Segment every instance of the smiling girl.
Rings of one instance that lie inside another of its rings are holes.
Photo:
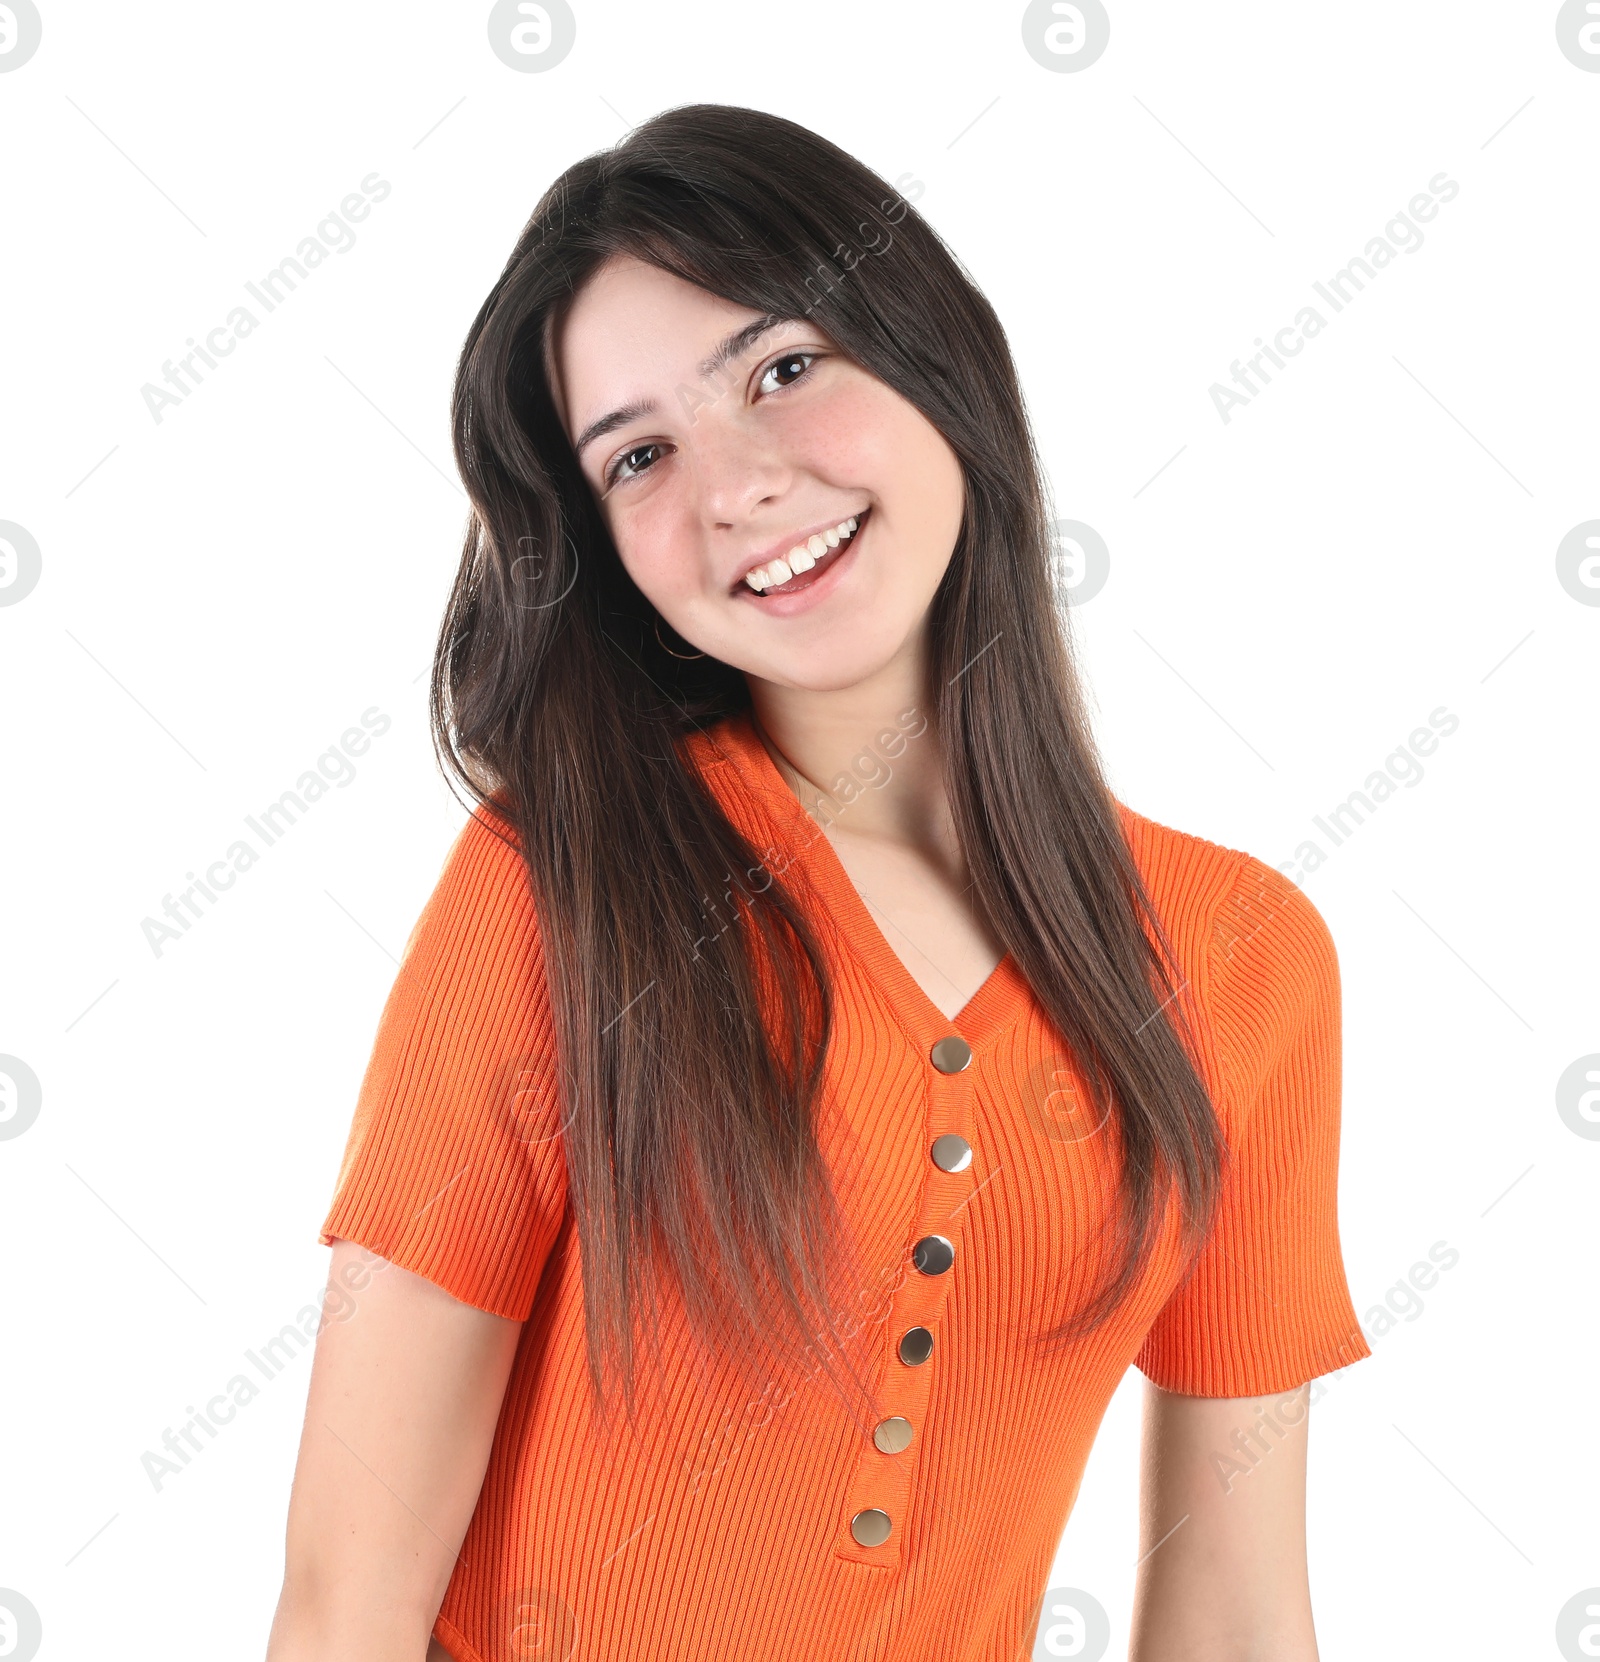
[[[270,1660],[601,1658],[1003,1662],[1062,1649],[1083,1611],[1042,1601],[1098,1424],[1130,1363],[1148,1380],[1135,1659],[1315,1659],[1303,1529],[1308,1383],[1369,1353],[1348,1298],[1337,1225],[1340,1029],[1338,960],[1322,918],[1292,883],[1253,856],[1150,821],[1113,797],[1095,753],[1050,572],[1050,516],[1014,366],[995,314],[927,223],[873,173],[804,127],[744,108],[675,109],[564,173],[538,205],[466,339],[454,394],[455,452],[474,510],[434,664],[438,753],[474,804],[412,935],[382,1015],[322,1236],[349,1316],[318,1338]]]

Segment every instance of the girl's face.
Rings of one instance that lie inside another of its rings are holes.
[[[552,337],[547,358],[556,405],[627,572],[666,622],[689,644],[753,676],[788,687],[826,692],[856,686],[898,661],[920,670],[928,606],[953,552],[964,509],[964,484],[959,460],[943,437],[910,402],[842,354],[825,333],[806,319],[770,319],[640,261],[619,256],[605,263],[577,293]]]

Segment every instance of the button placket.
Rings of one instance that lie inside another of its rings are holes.
[[[892,1566],[900,1562],[921,1443],[927,1434],[927,1411],[945,1343],[941,1318],[965,1250],[962,1205],[976,1189],[975,1158],[970,1143],[974,1080],[971,1049],[953,1033],[933,1042],[928,1051],[928,1109],[922,1142],[924,1182],[886,1321],[878,1380],[878,1419],[867,1431],[846,1496],[838,1555],[859,1563]]]

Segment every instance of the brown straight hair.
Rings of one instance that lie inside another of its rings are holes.
[[[1118,1177],[1111,1252],[1088,1296],[1042,1339],[1051,1346],[1087,1334],[1112,1314],[1135,1282],[1159,1229],[1173,1181],[1191,1257],[1209,1229],[1225,1156],[1169,945],[1122,834],[1117,807],[1100,767],[1049,572],[1051,527],[1040,467],[1007,339],[994,312],[937,234],[902,196],[862,163],[799,124],[757,110],[696,104],[663,113],[563,173],[541,199],[472,325],[460,356],[452,404],[455,455],[473,507],[430,683],[440,763],[522,850],[537,914],[556,1037],[563,1142],[582,1264],[590,1373],[599,1400],[609,1357],[634,1415],[634,1309],[670,1267],[697,1332],[725,1356],[819,1353],[830,1381],[835,1350],[862,1387],[841,1336],[833,1277],[854,1268],[812,1122],[834,1015],[824,954],[795,895],[780,881],[732,880],[738,927],[707,929],[707,898],[723,895],[732,875],[761,869],[761,859],[702,784],[680,747],[685,736],[748,706],[741,672],[710,657],[688,659],[661,642],[660,618],[626,573],[565,433],[546,376],[546,332],[573,295],[608,258],[631,254],[740,305],[783,318],[811,318],[853,360],[911,402],[944,436],[961,460],[965,517],[930,618],[932,713],[948,795],[977,898],[1088,1082],[1115,1143]]]

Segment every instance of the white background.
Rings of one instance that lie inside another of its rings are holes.
[[[38,539],[43,575],[0,619],[0,711],[6,749],[0,1047],[39,1075],[43,1112],[0,1150],[6,1451],[0,1577],[42,1612],[45,1657],[261,1656],[281,1573],[283,1521],[310,1361],[287,1367],[180,1475],[153,1489],[140,1459],[319,1293],[328,1253],[316,1243],[382,999],[462,813],[432,765],[424,675],[465,520],[446,425],[457,348],[539,193],[561,169],[671,103],[750,103],[806,122],[912,193],[997,307],[1017,354],[1060,514],[1092,524],[1110,548],[1109,582],[1073,616],[1114,789],[1154,819],[1282,863],[1311,835],[1330,856],[1304,883],[1339,945],[1346,1021],[1341,1220],[1351,1292],[1364,1319],[1438,1240],[1461,1259],[1312,1410],[1310,1521],[1314,1604],[1324,1658],[1556,1657],[1556,1612],[1600,1577],[1593,1414],[1597,1142],[1562,1123],[1556,1080],[1596,1050],[1597,608],[1556,581],[1560,539],[1600,512],[1595,175],[1600,83],[1557,49],[1554,4],[1113,5],[1109,50],[1089,69],[1052,74],[1023,50],[1020,5],[678,5],[584,0],[571,56],[546,74],[515,74],[488,49],[485,5],[292,8],[47,4],[37,56],[0,80],[4,253],[0,513]],[[1135,1565],[1139,1375],[1130,1371],[1107,1416],[1051,1578],[1099,1598],[1124,1655]],[[374,705],[393,723],[337,788],[159,958],[140,928]],[[393,188],[336,254],[158,424],[140,394],[374,170]],[[1443,170],[1460,193],[1249,405],[1222,422],[1209,393]],[[1443,706],[1460,720],[1421,771],[1336,848],[1316,827]]]

